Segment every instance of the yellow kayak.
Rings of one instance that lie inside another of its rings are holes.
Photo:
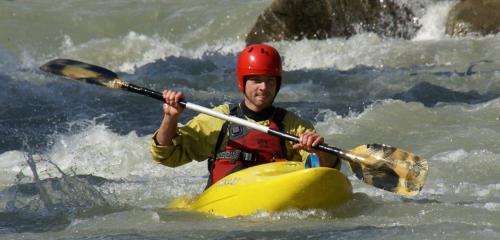
[[[351,199],[353,195],[351,183],[346,176],[336,169],[320,167],[316,168],[305,168],[303,162],[277,162],[251,167],[237,172],[224,177],[198,196],[193,199],[186,197],[175,199],[169,204],[168,208],[177,208],[212,214],[216,216],[228,217],[250,215],[260,211],[275,212],[290,209],[333,209]]]

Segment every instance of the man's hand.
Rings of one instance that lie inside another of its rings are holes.
[[[314,153],[318,155],[320,160],[320,166],[325,167],[334,167],[338,169],[340,168],[340,164],[336,164],[339,160],[337,156],[312,148],[319,144],[323,144],[325,139],[318,134],[313,132],[307,131],[299,136],[299,143],[294,144],[293,147],[295,149],[302,149],[309,152]]]
[[[295,149],[303,149],[309,152],[315,153],[319,153],[321,151],[313,149],[313,147],[318,145],[324,143],[324,138],[322,137],[318,134],[313,132],[307,131],[299,136],[299,143],[294,144],[293,147]]]
[[[184,110],[184,108],[177,103],[184,98],[184,94],[179,91],[169,90],[167,89],[163,91],[163,95],[165,103],[163,105],[164,117],[156,135],[156,140],[157,144],[166,146],[172,144],[172,140],[176,135],[177,124],[177,120]]]
[[[165,100],[165,102],[163,106],[163,110],[166,116],[168,116],[177,119],[182,113],[184,109],[183,107],[178,104],[178,102],[184,99],[184,95],[183,92],[171,90],[167,89],[163,91],[163,96]]]

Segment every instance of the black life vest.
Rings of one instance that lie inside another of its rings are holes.
[[[207,185],[207,189],[211,185],[227,175],[248,167],[276,161],[286,161],[286,152],[285,141],[281,138],[231,123],[225,122],[222,127],[218,137],[213,157],[208,162],[208,168],[210,175]],[[274,112],[271,117],[269,127],[278,130],[282,130],[283,126],[282,122],[287,110],[280,108],[275,108]],[[241,118],[245,118],[240,106],[236,104],[229,104],[230,115]],[[223,140],[227,134],[229,134],[229,140],[223,151],[219,151]]]

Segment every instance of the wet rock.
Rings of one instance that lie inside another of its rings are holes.
[[[13,192],[15,191],[17,195],[32,196],[40,194],[39,187],[35,182],[31,183],[25,183],[12,186],[1,192]],[[81,180],[85,181],[84,184],[89,184],[95,186],[100,186],[108,182],[114,182],[113,180],[109,180],[98,176],[89,175],[83,175],[67,176],[66,178],[73,178],[76,180]],[[64,184],[64,178],[48,178],[48,179],[41,180],[42,187],[43,186],[49,187],[55,191],[62,191]]]
[[[451,9],[448,16],[446,30],[446,34],[454,36],[463,36],[469,34],[478,35],[497,34],[500,30],[500,1],[496,0],[462,0]]]
[[[4,190],[0,191],[0,236],[2,233],[21,232],[36,232],[59,231],[67,228],[75,218],[103,215],[116,211],[120,211],[122,207],[116,205],[114,201],[105,197],[107,194],[96,188],[107,183],[117,182],[115,181],[92,175],[64,175],[61,177],[56,177],[39,180],[37,182],[23,183],[19,183]]]
[[[54,216],[64,214],[76,213],[96,208],[108,208],[110,205],[102,193],[95,188],[106,183],[114,181],[100,177],[89,175],[80,175],[70,176],[66,175],[61,177],[44,179],[37,182],[17,184],[6,189],[0,192],[0,206],[2,206],[4,212],[17,213],[26,215]]]
[[[274,0],[270,6],[258,18],[255,24],[247,36],[246,40],[247,44],[285,40],[299,40],[304,38],[311,39],[324,39],[332,37],[348,37],[360,32],[374,32],[383,36],[404,38],[407,39],[412,38],[420,27],[412,11],[408,8],[387,0],[373,1],[375,0],[318,0],[314,1],[300,0]]]
[[[420,82],[407,91],[395,95],[391,98],[401,100],[407,102],[419,102],[423,104],[427,107],[432,107],[436,106],[439,102],[446,103],[459,103],[476,104],[489,101],[499,97],[499,93],[490,93],[480,94],[475,91],[462,92],[453,90],[426,82]]]

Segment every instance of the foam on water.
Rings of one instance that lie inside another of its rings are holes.
[[[360,144],[377,143],[384,143],[407,150],[427,159],[429,163],[429,175],[425,186],[421,194],[416,198],[450,201],[473,201],[477,199],[494,202],[499,200],[499,194],[497,178],[500,161],[500,152],[492,149],[498,149],[498,144],[500,121],[496,120],[499,110],[498,100],[473,106],[461,105],[451,106],[447,105],[435,108],[426,108],[419,104],[411,104],[390,100],[385,100],[372,105],[360,114],[353,113],[346,117],[342,117],[335,113],[324,109],[324,120],[317,123],[316,127],[319,132],[328,133],[327,142],[348,149]],[[390,193],[375,189],[360,182],[351,176],[352,181],[356,190],[374,196],[382,196],[386,199],[394,198]],[[483,121],[476,121],[479,117]]]
[[[115,38],[108,38],[92,40],[88,42],[76,45],[72,42],[70,37],[66,35],[62,44],[61,49],[60,57],[67,58],[78,58],[85,61],[89,61],[94,64],[109,67],[118,71],[129,73],[133,73],[135,69],[144,65],[169,57],[184,57],[192,59],[200,59],[208,53],[216,51],[219,54],[230,54],[235,52],[242,47],[243,42],[228,44],[224,42],[211,46],[207,45],[203,45],[196,49],[187,49],[175,44],[164,38],[157,35],[150,36],[134,32],[129,32],[126,36]]]
[[[9,151],[0,153],[0,185],[2,189],[30,184],[33,174],[26,162],[30,155],[36,162],[41,181],[62,176],[54,164],[67,174],[89,174],[106,179],[105,184],[94,187],[107,196],[116,199],[114,207],[128,206],[126,210],[100,215],[91,213],[69,219],[69,226],[38,234],[23,233],[26,239],[83,238],[146,238],[153,236],[188,238],[318,238],[322,239],[353,238],[404,238],[414,239],[473,238],[498,239],[500,188],[498,183],[500,124],[500,52],[499,35],[480,37],[451,38],[444,35],[444,14],[453,2],[426,0],[416,1],[398,0],[414,9],[423,26],[413,41],[385,38],[370,33],[363,33],[346,39],[308,40],[272,43],[283,54],[285,77],[277,102],[311,121],[329,144],[346,149],[369,143],[384,143],[407,150],[427,159],[431,168],[423,191],[417,197],[408,199],[370,186],[355,178],[345,164],[342,170],[351,178],[355,192],[366,196],[337,213],[314,210],[259,213],[248,218],[220,219],[163,209],[170,199],[186,194],[195,195],[203,190],[207,177],[206,162],[195,162],[173,169],[153,163],[149,154],[150,137],[161,119],[161,105],[146,98],[85,85],[63,82],[57,77],[40,74],[38,66],[56,57],[73,58],[109,68],[129,80],[156,90],[171,87],[185,91],[193,102],[209,107],[225,101],[235,101],[241,98],[234,81],[236,56],[244,46],[244,35],[257,16],[271,1],[212,1],[201,4],[197,1],[144,1],[70,2],[66,1],[44,2],[0,1],[0,35],[0,85],[5,91],[0,91],[0,131]],[[10,229],[10,215],[0,215],[0,231],[13,240],[22,237]],[[183,122],[195,113],[184,114]],[[2,202],[6,193],[0,192]]]
[[[211,52],[222,54],[236,54],[244,45],[242,29],[223,38],[224,34],[212,35],[236,24],[251,24],[246,19],[260,11],[265,4],[253,2],[246,6],[235,3],[233,11],[211,21],[199,16],[199,12],[208,11],[217,13],[227,7],[219,3],[220,7],[207,10],[200,6],[185,8],[190,3],[179,4],[152,2],[146,2],[144,7],[130,13],[148,25],[147,29],[136,26],[108,25],[102,26],[109,30],[96,33],[97,21],[102,18],[131,24],[118,12],[106,12],[107,9],[115,9],[117,4],[126,9],[129,4],[133,8],[137,3],[131,2],[120,3],[103,3],[98,9],[94,9],[94,19],[88,19],[78,15],[71,18],[70,25],[82,26],[78,28],[61,30],[56,36],[48,37],[45,33],[33,32],[33,34],[43,34],[39,38],[59,46],[50,53],[41,54],[30,48],[23,49],[32,53],[34,58],[41,59],[39,62],[56,57],[72,57],[109,67],[116,70],[131,73],[138,67],[169,56],[185,56],[191,58],[197,58]],[[273,43],[285,57],[285,70],[331,68],[346,70],[361,65],[376,67],[403,67],[416,64],[431,65],[456,65],[460,67],[461,61],[456,61],[466,57],[469,61],[497,60],[498,56],[487,51],[483,54],[470,56],[470,44],[461,41],[447,40],[443,33],[445,12],[452,6],[452,2],[417,1],[413,2],[399,1],[417,11],[426,10],[421,20],[423,27],[412,42],[398,39],[384,39],[374,34],[366,33],[356,35],[348,39],[329,39],[325,41],[303,40],[305,41]],[[82,8],[82,11],[89,11],[94,5],[82,3],[61,4],[55,9],[49,4],[40,3],[38,8],[45,9],[35,14],[55,14],[60,11],[66,13],[65,8]],[[445,44],[458,50],[455,54],[446,54],[435,51]],[[22,17],[18,16],[20,21],[36,9],[26,7],[23,11]],[[165,10],[164,16],[158,13],[158,6],[163,4],[173,8]],[[490,40],[479,38],[474,38],[470,40],[485,45]],[[184,15],[192,22],[182,23],[177,20]],[[40,23],[54,24],[52,19],[42,19]],[[94,32],[90,39],[82,33]],[[15,12],[13,5],[5,9]],[[9,29],[17,29],[15,25],[7,25]],[[491,47],[498,46],[498,41],[492,41],[497,43]],[[38,49],[42,52],[47,49]]]
[[[499,36],[490,36],[460,40],[444,38],[439,38],[427,41],[407,41],[399,39],[385,39],[371,33],[357,34],[349,39],[328,39],[323,41],[305,40],[298,42],[278,44],[279,51],[285,56],[284,68],[288,70],[333,68],[341,70],[349,70],[361,65],[379,68],[391,67],[395,68],[415,65],[432,66],[446,66],[450,68],[454,68],[458,71],[465,71],[471,62],[479,62],[483,60],[499,61],[497,53],[499,48],[498,40]],[[453,48],[455,52],[442,52],[437,50],[445,48]]]
[[[0,186],[4,188],[11,185],[14,181],[15,183],[16,175],[22,170],[22,166],[26,164],[25,157],[23,153],[19,151],[8,151],[0,154],[0,173],[1,171],[0,180]]]
[[[420,22],[422,25],[421,29],[417,33],[417,35],[413,39],[414,41],[431,40],[437,40],[441,39],[445,37],[445,27],[448,13],[455,3],[456,2],[447,1],[445,2],[439,2],[428,5],[427,8],[426,14],[421,18]]]
[[[137,66],[141,66],[153,62],[158,59],[161,59],[167,56],[180,56],[182,51],[179,47],[156,35],[150,37],[145,35],[134,32],[129,32],[126,36],[118,38],[108,38],[92,40],[88,42],[76,45],[72,41],[70,36],[65,34],[61,49],[60,57],[65,58],[78,58],[84,61],[90,61],[94,64],[112,68],[124,72],[132,73]]]
[[[15,60],[15,56],[10,52],[6,49],[2,48],[1,44],[0,46],[0,60],[1,58],[0,65],[0,70],[2,74],[5,74],[15,69],[15,65],[16,61]]]
[[[134,132],[124,135],[119,135],[113,132],[103,125],[87,122],[87,127],[80,132],[69,134],[55,135],[54,146],[45,153],[32,155],[37,162],[38,175],[42,179],[53,177],[61,177],[60,170],[69,175],[93,175],[115,181],[107,184],[107,192],[113,192],[121,203],[132,205],[138,204],[143,206],[152,205],[159,207],[164,206],[170,198],[186,195],[194,195],[202,191],[206,180],[206,163],[192,163],[173,169],[154,163],[149,153],[150,135],[142,137],[137,136]],[[18,175],[32,177],[33,173],[27,165],[26,158],[26,152],[16,151],[11,151],[0,154],[0,169],[2,173],[0,185],[7,186],[13,183]]]

